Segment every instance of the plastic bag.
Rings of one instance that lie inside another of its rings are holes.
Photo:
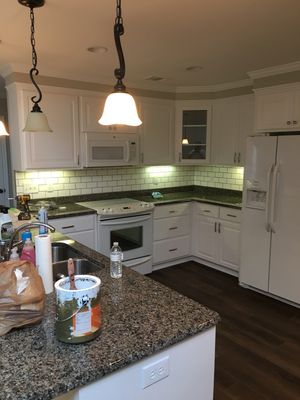
[[[15,261],[9,261],[0,263],[0,336],[5,334],[13,328],[22,326],[38,322],[42,320],[44,312],[45,292],[42,280],[33,264],[28,261],[17,260]]]

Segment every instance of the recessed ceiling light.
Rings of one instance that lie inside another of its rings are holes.
[[[102,46],[92,46],[87,48],[87,51],[93,53],[99,53],[103,54],[107,52],[109,50],[106,47]]]
[[[146,80],[149,80],[157,82],[159,81],[166,80],[166,78],[158,76],[153,76],[155,75],[148,77],[147,76]]]
[[[184,69],[187,71],[198,71],[203,69],[203,67],[198,65],[194,65],[196,66],[189,66]]]

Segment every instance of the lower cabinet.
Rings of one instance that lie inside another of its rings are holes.
[[[69,217],[65,218],[53,219],[49,220],[50,225],[54,226],[57,231],[62,233],[84,245],[93,249],[96,249],[96,215],[85,215],[83,216]]]
[[[190,203],[176,203],[176,204],[156,206],[154,216],[153,231],[154,235],[153,254],[153,264],[155,265],[190,255]]]
[[[227,207],[223,207],[202,203],[194,203],[192,237],[192,254],[197,257],[228,268],[238,271],[240,259],[239,251],[240,235],[240,223],[241,211],[237,209]]]

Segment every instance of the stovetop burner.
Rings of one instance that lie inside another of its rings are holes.
[[[129,198],[121,198],[119,199],[111,199],[95,201],[82,202],[76,203],[82,206],[90,208],[96,210],[98,215],[107,217],[110,216],[124,216],[134,214],[139,214],[147,212],[153,212],[154,207],[153,203],[144,202],[137,200]]]

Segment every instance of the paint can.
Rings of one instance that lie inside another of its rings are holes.
[[[95,338],[100,334],[101,322],[100,290],[101,280],[97,277],[90,275],[75,275],[75,280],[76,290],[70,290],[70,284],[69,277],[63,278],[59,280],[55,283],[56,299],[56,315],[55,328],[57,339],[66,343],[83,343],[91,340]]]

